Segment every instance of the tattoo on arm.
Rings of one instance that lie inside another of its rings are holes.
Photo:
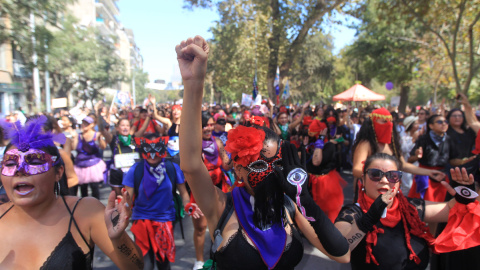
[[[116,228],[119,222],[120,215],[118,211],[115,209],[111,214],[111,220],[113,227],[114,231],[118,230],[116,229],[118,228]]]
[[[363,238],[363,234],[359,233],[355,233],[357,234],[353,235],[349,238],[347,240],[350,245],[354,243],[354,242],[362,239]]]
[[[135,254],[133,254],[133,247],[132,249],[127,246],[126,244],[123,244],[117,247],[121,253],[127,256],[131,262],[135,264],[139,269],[143,269],[144,264],[143,259],[144,258],[140,258]]]

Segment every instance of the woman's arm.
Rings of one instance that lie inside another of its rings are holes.
[[[135,137],[142,137],[145,131],[150,123],[151,120],[150,115],[148,115],[145,120],[143,124],[138,131],[137,130],[134,134]]]
[[[77,148],[79,140],[79,135],[75,132],[76,133],[72,133],[72,149],[75,150]]]
[[[228,156],[225,150],[222,142],[220,139],[216,138],[216,141],[219,151],[220,158],[222,159],[222,167],[225,171],[229,171],[233,167],[233,163]]]
[[[404,158],[401,155],[400,160],[402,164],[402,171],[413,174],[418,175],[426,175],[435,180],[439,182],[443,180],[445,177],[445,173],[441,172],[441,171],[422,168],[421,168],[410,163],[405,162]]]
[[[297,126],[303,121],[303,116],[304,118],[305,111],[308,107],[310,105],[310,101],[309,101],[303,105],[302,108],[301,114],[299,118],[290,124],[288,128],[289,128],[290,131],[294,129]]]
[[[480,123],[477,119],[472,109],[472,107],[468,100],[467,96],[463,94],[459,94],[460,96],[460,103],[464,105],[465,112],[465,119],[469,127],[473,129],[476,134],[480,129]]]
[[[203,91],[209,48],[205,40],[197,35],[194,39],[190,38],[186,41],[182,41],[175,49],[184,85],[184,98],[180,129],[180,159],[181,168],[190,187],[198,205],[207,219],[208,224],[211,236],[223,210],[226,200],[225,196],[220,190],[216,189],[204,164],[201,157],[202,151],[202,132],[201,119]]]
[[[297,225],[300,230],[313,246],[314,246],[323,253],[327,255],[331,259],[341,263],[348,263],[350,260],[350,249],[348,252],[341,256],[336,257],[329,254],[319,239],[314,229],[298,209],[296,206],[295,221]],[[326,228],[323,232],[327,237],[339,233],[332,230],[338,230],[332,226]],[[335,247],[330,247],[330,249],[335,249]]]
[[[142,252],[139,247],[135,244],[125,231],[128,225],[131,214],[131,202],[130,197],[125,190],[122,192],[123,198],[118,204],[114,190],[110,194],[106,208],[97,200],[92,199],[84,202],[84,208],[87,208],[89,213],[88,217],[91,221],[90,227],[91,231],[90,235],[94,243],[121,269],[143,269],[143,257]],[[130,202],[127,207],[126,202]]]
[[[370,145],[368,141],[363,141],[358,144],[353,155],[353,165],[352,172],[355,180],[356,179],[361,178],[363,174],[363,169],[364,163],[367,158],[371,153],[371,150]]]
[[[456,198],[456,191],[449,184],[442,180],[442,184],[446,189],[449,194],[455,197],[455,198],[447,202],[435,202],[425,201],[425,222],[448,222],[449,213],[450,209],[457,203]],[[461,169],[457,167],[454,169],[450,169],[451,180],[456,182],[459,185],[468,187],[474,185],[474,178],[472,174],[468,175],[468,174],[465,168]]]

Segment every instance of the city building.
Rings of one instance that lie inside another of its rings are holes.
[[[31,72],[24,67],[20,54],[13,48],[11,42],[6,42],[0,45],[0,118],[3,118],[7,115],[23,106],[24,109],[26,102],[25,87],[22,78],[31,76]],[[4,18],[8,27],[8,17]]]
[[[86,26],[93,26],[97,28],[101,34],[114,43],[117,55],[124,61],[125,65],[126,75],[130,77],[134,69],[142,69],[143,65],[143,59],[140,53],[140,50],[135,42],[133,30],[125,28],[120,22],[118,18],[120,11],[117,5],[117,0],[77,0],[69,9],[73,15],[79,19],[79,24]],[[113,94],[119,90],[131,92],[132,88],[132,84],[127,82],[122,82],[111,86],[105,90]]]

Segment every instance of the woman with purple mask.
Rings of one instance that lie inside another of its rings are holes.
[[[11,143],[7,147],[1,169],[3,188],[6,192],[10,201],[0,206],[0,237],[3,241],[0,247],[1,269],[93,269],[94,246],[97,245],[121,269],[144,269],[140,250],[129,237],[125,230],[129,223],[131,199],[129,194],[125,191],[118,197],[111,191],[106,209],[97,199],[66,196],[67,187],[63,186],[65,175],[65,169],[63,161],[54,142],[65,143],[65,135],[41,131],[47,119],[43,116],[27,121],[25,128],[18,123],[6,126]]]

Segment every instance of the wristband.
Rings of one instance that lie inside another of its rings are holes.
[[[189,203],[187,204],[186,204],[184,209],[185,213],[186,213],[190,216],[192,216],[194,212],[195,212],[197,208],[196,205],[192,204],[193,203]]]
[[[318,139],[314,144],[315,149],[323,149],[324,147],[324,141],[320,139]]]
[[[454,188],[456,192],[455,197],[455,199],[458,203],[465,204],[465,205],[475,201],[475,198],[478,197],[478,194],[474,191],[468,187],[464,186],[459,186]]]
[[[380,221],[380,220],[387,205],[382,199],[381,196],[383,195],[379,195],[375,201],[372,204],[367,212],[361,217],[357,223],[358,228],[365,233],[369,233],[368,232],[373,230],[373,226]]]

